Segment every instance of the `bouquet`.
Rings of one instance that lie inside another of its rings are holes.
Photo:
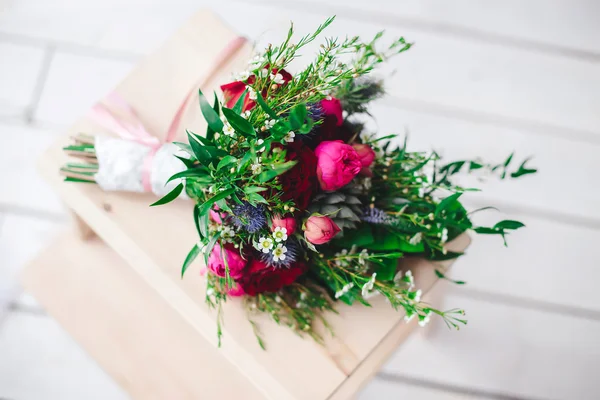
[[[171,190],[153,205],[165,204],[183,195],[194,201],[193,218],[199,237],[182,264],[181,276],[198,256],[205,260],[206,302],[218,311],[218,333],[221,337],[222,305],[229,297],[242,297],[260,345],[265,346],[252,316],[264,312],[278,323],[322,341],[315,327],[319,320],[327,326],[326,313],[335,310],[335,302],[368,304],[372,296],[384,296],[393,308],[404,311],[406,321],[416,318],[424,326],[434,314],[456,329],[466,322],[462,309],[439,310],[421,300],[421,290],[416,290],[411,272],[398,272],[398,260],[409,254],[437,261],[461,256],[446,249],[446,243],[466,231],[503,237],[524,224],[508,219],[491,226],[474,226],[460,200],[462,193],[471,190],[452,183],[459,172],[487,171],[502,178],[516,178],[536,171],[522,163],[512,171],[513,155],[497,166],[473,159],[445,163],[436,153],[408,152],[406,140],[398,140],[396,135],[377,136],[366,129],[361,120],[371,102],[384,94],[382,81],[369,76],[378,64],[412,47],[403,37],[392,41],[388,46],[381,46],[382,32],[366,43],[358,37],[325,39],[314,59],[293,75],[290,66],[305,46],[314,41],[333,20],[329,18],[311,34],[293,42],[293,24],[281,45],[270,45],[251,60],[247,70],[238,74],[235,81],[221,86],[223,96],[211,102],[199,91],[200,109],[209,127],[204,135],[188,131],[188,143],[169,143],[162,161],[152,168],[161,170],[159,175],[172,174],[167,180]],[[98,144],[107,147],[102,139],[81,135],[65,150],[88,161],[66,166],[63,171],[69,181],[101,181],[111,186],[101,174],[103,162],[95,163]],[[137,157],[126,157],[134,170],[144,156],[143,148]],[[141,191],[139,173],[128,173],[137,176],[134,180]],[[122,150],[125,145],[111,144]]]

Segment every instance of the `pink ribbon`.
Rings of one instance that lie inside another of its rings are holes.
[[[175,139],[179,126],[189,102],[194,98],[198,85],[194,85],[178,109],[169,127],[164,142],[149,132],[142,123],[140,117],[130,105],[116,92],[110,93],[105,100],[105,104],[99,102],[92,108],[90,115],[97,123],[126,140],[131,140],[149,147],[151,150],[144,160],[142,171],[142,185],[146,192],[152,192],[151,179],[151,167],[154,156],[163,144],[171,142]],[[246,43],[247,39],[243,37],[237,37],[231,41],[218,55],[214,65],[206,78],[209,79]],[[112,110],[118,111],[117,115]]]

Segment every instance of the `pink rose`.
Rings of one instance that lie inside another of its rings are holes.
[[[362,167],[361,172],[360,170],[361,175],[368,176],[372,176],[372,172],[370,167],[376,157],[376,155],[372,148],[368,145],[364,144],[357,144],[359,143],[351,145],[356,151],[360,159]]]
[[[328,242],[340,232],[340,228],[335,223],[332,219],[326,216],[317,216],[315,215],[308,218],[305,229],[305,239],[314,244],[323,244]]]
[[[229,269],[229,275],[234,279],[238,279],[243,275],[243,271],[246,266],[247,261],[243,259],[238,250],[230,246],[225,245],[223,252],[227,260],[227,265]],[[225,277],[225,264],[221,252],[221,248],[219,244],[215,244],[209,257],[207,268],[218,276]]]
[[[340,127],[343,123],[343,112],[341,104],[339,99],[334,98],[326,99],[321,101],[321,106],[325,115],[330,115],[335,116],[337,120],[336,125]]]
[[[244,290],[240,284],[236,282],[233,282],[233,286],[234,285],[231,289],[227,288],[227,295],[234,297],[238,297],[242,296],[246,294]]]
[[[295,232],[296,226],[296,221],[295,219],[291,217],[281,218],[281,216],[277,215],[273,217],[272,222],[272,226],[271,230],[273,231],[278,227],[285,228],[286,230],[287,235],[290,236]]]
[[[320,143],[315,150],[315,154],[317,157],[317,177],[322,189],[326,191],[334,191],[346,185],[361,171],[362,167],[361,160],[357,152],[353,147],[338,140],[336,141],[325,141]]]

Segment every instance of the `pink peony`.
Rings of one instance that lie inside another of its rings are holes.
[[[340,232],[340,228],[335,223],[332,219],[326,216],[318,216],[314,215],[309,217],[306,223],[305,232],[305,238],[310,242],[317,245],[327,243]]]
[[[376,157],[376,155],[372,148],[368,145],[364,144],[357,144],[359,143],[351,145],[356,151],[360,159],[362,167],[361,172],[360,170],[361,175],[368,176],[372,176],[372,172],[370,167]]]
[[[320,143],[315,150],[315,154],[317,157],[317,177],[322,189],[326,191],[334,191],[348,184],[362,169],[362,164],[358,153],[353,147],[338,140],[336,141],[325,141]]]
[[[286,228],[286,232],[288,236],[290,236],[295,232],[296,226],[296,221],[294,218],[290,217],[282,218],[281,216],[277,215],[273,217],[271,230],[274,231],[276,227]]]
[[[336,125],[340,127],[343,123],[343,112],[341,104],[339,99],[334,98],[326,99],[321,101],[321,106],[325,115],[331,115],[335,116],[337,120]]]
[[[234,279],[240,278],[243,274],[244,268],[246,267],[247,261],[243,259],[238,250],[230,246],[225,245],[223,252],[226,257],[229,270],[229,275]],[[225,264],[221,252],[221,248],[219,244],[215,244],[209,257],[207,268],[218,276],[225,277]]]

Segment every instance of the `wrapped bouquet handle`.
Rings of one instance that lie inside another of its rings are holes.
[[[103,190],[112,191],[151,192],[161,197],[170,191],[176,182],[165,183],[170,176],[185,169],[184,165],[173,156],[178,152],[178,148],[172,144],[180,128],[181,122],[190,102],[194,99],[201,82],[197,82],[192,87],[178,108],[171,122],[163,142],[147,129],[136,111],[118,92],[111,92],[103,102],[98,103],[91,109],[89,117],[105,129],[116,134],[119,138],[81,135],[75,138],[76,144],[64,149],[72,155],[81,155],[88,163],[70,163],[61,171],[69,180],[96,182]],[[224,66],[248,40],[240,36],[231,40],[218,55],[208,74],[208,80]]]

